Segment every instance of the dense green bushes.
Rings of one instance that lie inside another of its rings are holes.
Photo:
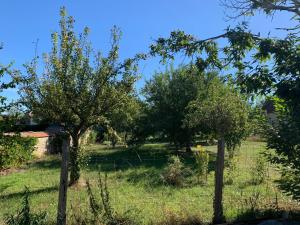
[[[30,159],[34,150],[34,148],[36,144],[36,138],[22,137],[18,135],[13,135],[15,136],[2,136],[0,139],[0,170],[5,169],[12,167],[21,165],[24,162]]]

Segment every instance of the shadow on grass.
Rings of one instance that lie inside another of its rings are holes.
[[[31,190],[29,192],[29,196],[31,196],[44,193],[49,193],[53,192],[58,191],[58,187],[56,186],[51,186],[53,187],[39,188],[41,189]],[[0,200],[7,200],[13,198],[19,198],[23,196],[24,195],[24,191],[22,191],[20,192],[12,193],[4,195],[0,195]]]
[[[155,187],[163,185],[161,181],[161,177],[163,170],[167,165],[171,155],[178,155],[181,159],[185,166],[193,171],[196,171],[197,167],[193,153],[188,153],[184,151],[176,151],[169,146],[164,144],[154,145],[145,145],[139,148],[123,148],[119,147],[114,149],[109,149],[96,152],[97,151],[90,151],[87,170],[93,171],[98,170],[102,172],[117,172],[130,170],[128,173],[123,175],[127,181],[136,184],[141,184],[149,187]],[[210,153],[210,161],[208,167],[209,172],[213,171],[215,167],[215,162],[216,154],[211,152]],[[191,177],[192,173],[188,176]]]
[[[262,221],[274,219],[274,220],[283,218],[283,215],[288,215],[289,220],[295,220],[299,221],[300,217],[300,211],[298,210],[285,211],[285,210],[271,208],[267,209],[259,209],[253,210],[249,209],[239,213],[236,218],[232,223],[242,223],[244,222],[248,224],[257,224]]]
[[[11,183],[1,184],[0,187],[0,193],[4,192],[4,191],[15,183],[16,182],[9,182]]]
[[[119,171],[123,172],[124,171],[130,170],[128,174],[125,174],[127,181],[134,183],[140,183],[145,185],[156,186],[161,185],[161,176],[163,169],[167,166],[170,155],[179,155],[184,165],[194,171],[196,171],[197,167],[193,153],[188,153],[184,151],[177,151],[167,144],[149,144],[136,148],[125,148],[119,146],[113,149],[109,148],[106,149],[101,146],[95,146],[87,152],[88,160],[85,169],[89,171],[100,171],[106,173]],[[29,167],[40,169],[60,169],[60,161],[59,157],[46,158],[46,159],[33,162]],[[216,154],[212,152],[209,152],[210,156],[210,161],[208,167],[209,172],[213,171],[215,167],[215,162]]]
[[[30,164],[31,169],[32,168],[45,169],[57,169],[61,167],[61,163],[60,159],[56,158],[53,158],[49,159],[45,159],[36,161]]]

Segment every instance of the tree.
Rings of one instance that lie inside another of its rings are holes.
[[[274,113],[276,117],[275,121],[269,125],[269,129],[266,129],[267,147],[272,150],[264,153],[270,161],[278,166],[281,172],[281,177],[278,182],[279,186],[286,194],[291,195],[295,199],[299,201],[300,199],[300,149],[299,147],[300,139],[299,112],[295,113],[294,109],[289,106],[286,101],[277,97],[273,97],[272,102],[274,105],[275,109]],[[275,151],[274,153],[273,148]]]
[[[20,92],[24,103],[33,113],[33,114],[50,122],[60,124],[72,138],[72,146],[70,150],[70,185],[76,184],[80,176],[80,167],[79,163],[80,151],[80,139],[87,130],[94,125],[106,122],[109,115],[132,93],[134,84],[137,78],[137,63],[139,59],[143,58],[143,55],[138,55],[131,59],[127,59],[122,62],[118,62],[119,58],[118,52],[119,48],[120,30],[115,27],[112,29],[111,48],[106,58],[99,52],[94,56],[94,52],[87,38],[89,31],[86,27],[81,35],[77,35],[74,31],[74,19],[66,14],[66,10],[63,7],[60,12],[61,16],[60,23],[60,33],[56,32],[52,34],[52,49],[49,54],[44,54],[44,69],[42,74],[38,74],[37,70],[38,58],[34,59],[31,64],[26,65],[27,72],[28,76],[22,77],[25,81]]]
[[[299,48],[300,44],[299,31],[299,22],[300,18],[299,13],[300,6],[298,0],[228,0],[224,0],[228,7],[237,11],[237,16],[246,15],[254,15],[255,11],[260,10],[268,14],[274,15],[279,11],[284,11],[290,14],[296,26],[281,28],[287,32],[286,38],[278,38],[262,37],[258,34],[253,34],[248,28],[247,24],[243,23],[235,28],[227,28],[224,33],[211,37],[199,39],[182,31],[177,31],[171,32],[170,38],[158,38],[155,43],[151,46],[151,55],[161,55],[163,61],[174,58],[174,53],[181,53],[187,56],[193,57],[198,68],[203,71],[213,68],[220,70],[229,68],[236,73],[233,79],[242,90],[250,94],[274,95],[285,101],[289,113],[287,117],[291,127],[297,127],[299,130],[300,106],[299,98],[300,94],[300,59]],[[274,138],[278,138],[277,143],[281,143],[285,140],[289,139],[293,133],[292,129],[287,129],[291,133],[285,132],[286,138],[282,139],[275,135],[267,136],[268,146],[276,147],[275,150],[280,156],[283,151],[279,144],[273,146]],[[286,154],[298,154],[295,142],[299,138],[292,138],[289,147],[285,146],[287,152],[294,152]],[[225,46],[219,46],[217,41],[221,39],[226,39]],[[297,165],[298,157],[295,157],[292,164]],[[299,174],[294,170],[295,177]],[[282,169],[282,176],[286,172]],[[287,166],[284,161],[282,165],[277,161],[281,165]],[[295,181],[294,185],[299,184]]]
[[[122,134],[123,134],[122,137],[127,145],[131,138],[136,121],[140,115],[141,111],[142,104],[140,99],[135,95],[131,95],[133,96],[128,96],[128,98],[117,108],[116,108],[110,116],[110,123],[108,126],[112,127],[117,133]]]
[[[191,151],[190,147],[195,134],[194,130],[188,127],[183,127],[183,123],[186,113],[186,108],[190,102],[196,99],[199,94],[200,97],[200,92],[204,92],[206,84],[214,75],[213,73],[205,74],[197,71],[193,65],[190,65],[176,69],[171,68],[168,72],[158,73],[154,75],[153,79],[147,82],[143,91],[146,99],[146,103],[148,107],[148,113],[147,111],[148,118],[153,127],[152,131],[167,137],[167,140],[174,144],[177,147],[186,147],[187,151]]]
[[[229,85],[221,82],[219,78],[215,78],[208,86],[207,94],[205,98],[201,97],[190,103],[188,109],[188,113],[186,116],[185,125],[190,128],[197,128],[202,132],[212,135],[218,142],[217,159],[215,171],[215,185],[214,208],[214,214],[213,223],[220,223],[224,222],[223,207],[222,205],[224,168],[225,146],[229,150],[234,150],[236,146],[240,144],[241,140],[247,136],[247,128],[248,112],[246,103],[242,96]]]
[[[274,1],[266,0],[262,0],[258,1],[254,0],[234,0],[232,1],[225,1],[225,5],[229,8],[237,10],[238,15],[254,15],[255,10],[260,10],[264,12],[268,15],[274,16],[276,12],[281,11],[288,12],[295,24],[281,29],[287,31],[287,37],[284,39],[268,39],[260,42],[260,55],[261,59],[266,60],[271,64],[266,71],[266,74],[274,80],[273,85],[274,92],[270,102],[274,105],[275,110],[274,113],[276,117],[275,121],[269,124],[269,129],[265,129],[265,133],[267,141],[267,146],[271,151],[266,152],[267,158],[278,166],[282,175],[278,186],[286,193],[290,195],[295,199],[300,200],[300,190],[299,186],[300,168],[300,153],[299,149],[300,137],[300,104],[299,100],[300,92],[300,62],[299,64],[300,54],[299,50],[300,46],[299,30],[300,28],[300,4],[298,0],[287,0],[289,1],[279,0]],[[262,79],[258,75],[256,79]]]
[[[293,14],[292,19],[298,20],[299,22],[300,16],[300,4],[298,0],[220,0],[227,9],[231,9],[233,11],[232,14],[227,14],[229,18],[234,19],[238,18],[242,16],[253,16],[255,13],[255,11],[263,11],[265,14],[270,15],[274,15],[276,12],[281,11],[285,11]],[[292,30],[300,28],[297,24],[296,27],[292,28]],[[289,30],[291,29],[286,29]]]

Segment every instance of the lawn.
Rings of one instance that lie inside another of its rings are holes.
[[[93,145],[86,148],[89,159],[87,164],[82,173],[83,180],[90,180],[91,184],[95,186],[99,172],[108,174],[108,184],[112,205],[117,212],[131,214],[142,224],[147,224],[161,220],[166,212],[177,212],[200,215],[206,221],[210,221],[212,217],[212,205],[214,186],[214,174],[213,170],[215,157],[216,146],[209,146],[205,147],[210,153],[208,184],[203,186],[197,184],[196,174],[190,176],[184,187],[177,188],[165,185],[161,180],[162,171],[167,164],[169,156],[175,153],[165,144],[147,144],[136,150],[121,148],[111,149],[103,145]],[[23,189],[25,185],[29,187],[32,207],[35,211],[47,210],[50,220],[55,220],[57,205],[60,164],[59,156],[47,156],[43,159],[34,161],[25,166],[22,170],[0,177],[0,225],[6,213],[15,213],[19,207]],[[234,220],[244,207],[250,207],[249,200],[253,199],[259,193],[259,204],[273,204],[278,198],[278,204],[291,207],[295,204],[277,189],[274,181],[278,178],[275,169],[268,165],[268,177],[265,183],[258,185],[251,184],[251,171],[260,152],[264,151],[265,143],[248,141],[243,143],[238,152],[236,170],[234,174],[234,182],[230,185],[225,185],[224,194],[224,212],[228,220]],[[89,203],[84,185],[69,189],[68,194],[68,216],[72,215],[71,208],[86,210]],[[180,155],[185,165],[195,171],[195,162],[192,155],[181,152]]]

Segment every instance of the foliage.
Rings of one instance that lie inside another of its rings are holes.
[[[22,197],[23,198],[21,210],[16,214],[18,215],[8,215],[6,218],[6,224],[9,225],[42,225],[47,224],[47,216],[46,212],[34,213],[31,212],[31,210],[29,200],[29,195],[30,193],[28,188],[26,186]]]
[[[177,187],[180,187],[184,185],[185,180],[185,176],[190,172],[184,165],[178,156],[173,155],[170,158],[167,166],[162,174],[162,179],[165,184]]]
[[[206,184],[207,183],[208,167],[209,159],[209,155],[207,151],[201,146],[197,146],[197,150],[195,151],[194,152],[195,157],[197,165],[197,171],[198,179],[198,183]]]
[[[249,128],[249,135],[257,136],[261,138],[263,138],[265,135],[265,131],[268,125],[267,120],[266,114],[264,109],[263,108],[264,106],[260,104],[259,104],[255,106],[254,106],[249,109],[249,116],[248,120]]]
[[[279,187],[286,193],[292,195],[296,199],[300,199],[299,175],[300,173],[300,150],[299,146],[300,140],[300,133],[299,120],[298,113],[293,110],[290,105],[283,100],[279,98],[273,98],[273,102],[275,106],[276,122],[272,124],[269,130],[267,130],[267,147],[271,150],[265,154],[271,162],[276,164],[280,168],[282,177],[279,183]],[[275,152],[272,152],[274,148]]]
[[[268,174],[267,168],[267,164],[263,156],[260,156],[256,158],[254,166],[250,169],[251,179],[251,183],[255,185],[258,185],[266,181]]]
[[[160,134],[161,136],[166,138],[177,147],[185,146],[189,149],[195,134],[194,130],[192,128],[183,126],[184,119],[187,112],[186,109],[190,102],[196,99],[200,94],[200,92],[204,92],[206,83],[216,75],[212,73],[206,74],[199,72],[192,64],[175,69],[172,68],[162,73],[156,73],[151,80],[147,82],[143,91],[146,99],[147,109],[146,114],[148,118],[148,123],[146,123],[147,128],[154,133]],[[151,127],[147,124],[151,124]]]
[[[227,168],[225,176],[225,183],[228,185],[232,185],[237,175],[237,157],[235,153],[235,149],[229,151],[227,162]]]
[[[207,93],[205,97],[201,97],[190,103],[186,117],[185,126],[198,128],[203,133],[212,134],[216,140],[217,139],[224,137],[227,149],[234,149],[248,133],[247,131],[248,109],[245,101],[244,101],[242,96],[229,85],[224,83],[218,78],[214,78],[208,85]]]
[[[137,125],[137,121],[140,117],[141,116],[142,104],[141,100],[139,100],[137,96],[133,95],[134,96],[128,96],[119,107],[116,108],[110,116],[110,122],[109,126],[119,134],[123,134],[122,138],[125,144],[129,143],[133,134],[135,126]]]
[[[222,198],[223,196],[224,165],[225,155],[225,144],[230,153],[240,144],[242,139],[246,137],[248,133],[247,130],[248,112],[246,103],[242,96],[228,84],[224,84],[220,79],[216,77],[208,85],[207,91],[206,95],[190,103],[189,107],[189,111],[186,116],[185,126],[198,129],[201,133],[213,135],[214,138],[218,140],[217,162],[215,169],[215,184],[214,207],[214,216],[213,223],[220,223],[224,221]]]
[[[175,31],[171,33],[169,38],[158,38],[154,44],[150,46],[152,55],[161,55],[163,62],[167,59],[174,59],[174,53],[182,53],[187,56],[193,56],[199,69],[203,71],[213,68],[219,69],[230,68],[237,72],[233,78],[243,91],[250,93],[259,93],[263,95],[269,94],[276,96],[285,101],[287,110],[284,117],[280,118],[279,125],[270,132],[267,137],[269,147],[274,149],[277,155],[272,161],[282,166],[282,174],[288,173],[291,179],[287,179],[286,184],[282,183],[281,187],[298,199],[300,195],[295,193],[294,190],[299,193],[299,167],[297,167],[299,160],[298,152],[299,138],[298,134],[299,132],[300,104],[299,100],[300,86],[300,81],[299,77],[300,71],[299,48],[300,44],[299,31],[299,2],[296,0],[277,0],[273,1],[265,0],[260,1],[252,0],[225,0],[227,6],[231,7],[238,13],[238,17],[242,15],[252,16],[255,11],[259,10],[269,15],[280,11],[287,12],[295,22],[295,26],[283,28],[287,33],[285,38],[278,38],[262,37],[251,32],[248,28],[247,24],[243,23],[235,28],[227,28],[223,34],[216,36],[200,40],[181,31]],[[227,39],[225,46],[219,47],[217,41],[221,39]],[[291,163],[287,162],[291,158]]]
[[[105,135],[104,133],[104,138],[106,141],[110,141],[111,144],[113,148],[115,147],[117,143],[121,141],[121,137],[118,135],[117,131],[112,128],[113,127],[108,127],[106,130]]]
[[[296,0],[221,0],[221,1],[226,8],[232,10],[230,11],[234,14],[227,14],[227,16],[231,19],[235,19],[242,16],[254,16],[256,11],[263,11],[266,15],[273,16],[276,12],[283,11],[289,12],[292,14],[291,19],[292,20],[299,21],[300,17],[299,6],[299,2]],[[300,28],[297,24],[296,27],[285,28],[288,30],[296,30]]]
[[[92,129],[88,134],[86,142],[88,145],[91,144],[95,144],[97,141],[97,133],[96,131]]]
[[[25,138],[18,135],[14,135],[12,136],[4,136],[0,138],[0,170],[2,169],[6,169],[12,167],[18,166],[32,158],[32,152],[34,151],[37,140],[34,138],[29,138],[27,137]]]
[[[71,167],[70,184],[74,183],[79,179],[80,173],[80,168],[78,164],[79,139],[88,129],[94,125],[105,123],[108,119],[110,114],[132,93],[134,84],[137,79],[137,63],[139,59],[144,58],[143,54],[119,63],[119,50],[120,30],[114,27],[111,33],[111,41],[112,45],[107,57],[105,57],[99,52],[94,57],[94,52],[88,40],[89,29],[85,28],[82,34],[77,35],[74,30],[74,19],[66,14],[66,10],[62,8],[60,14],[61,14],[60,25],[60,33],[54,32],[52,35],[52,49],[49,54],[44,54],[44,71],[41,75],[37,73],[38,58],[34,59],[31,64],[26,65],[27,72],[28,76],[22,77],[24,82],[21,91],[24,104],[38,117],[62,125],[67,132],[71,135],[73,145],[71,153]]]

